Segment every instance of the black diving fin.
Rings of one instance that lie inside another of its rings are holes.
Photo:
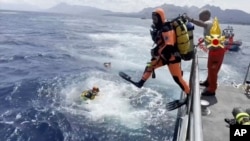
[[[171,111],[176,109],[186,104],[187,104],[188,98],[187,96],[186,98],[179,100],[175,100],[166,104],[166,107],[168,111]]]
[[[127,81],[133,84],[137,87],[138,87],[138,83],[130,79],[132,78],[127,74],[123,72],[119,72],[119,76],[126,80]]]

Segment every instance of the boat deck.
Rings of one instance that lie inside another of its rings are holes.
[[[234,107],[250,108],[250,95],[247,95],[243,93],[243,91],[232,86],[219,86],[216,92],[216,96],[214,97],[202,96],[201,99],[206,100],[210,103],[209,107],[208,107],[211,112],[211,114],[206,116],[202,116],[202,124],[204,141],[229,141],[229,130],[230,132],[228,125],[223,119],[228,118],[232,119],[233,118],[232,111]],[[201,90],[199,91],[202,91],[202,87]]]

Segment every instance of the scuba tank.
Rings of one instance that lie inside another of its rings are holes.
[[[191,22],[187,22],[186,24],[188,32],[190,42],[190,46],[189,51],[190,52],[194,50],[194,42],[193,38],[195,38],[193,36],[194,26]]]
[[[189,37],[188,32],[186,25],[186,19],[181,16],[178,16],[178,17],[173,20],[172,19],[172,24],[176,34],[176,41],[177,47],[181,56],[182,59],[187,60],[185,56],[187,55],[190,45]]]
[[[241,125],[250,125],[250,123],[249,114],[240,107],[237,107],[233,109],[232,113],[237,123]],[[248,112],[250,112],[250,109],[248,109]]]
[[[188,49],[188,53],[184,55],[184,59],[187,60],[191,60],[193,58],[194,50],[194,42],[193,37],[194,39],[193,35],[194,25],[190,22],[186,22],[187,31],[188,31],[189,40],[190,44]]]
[[[192,59],[193,58],[194,50],[193,34],[194,26],[191,22],[187,21],[183,16],[180,16],[172,20],[173,26],[176,33],[176,40],[178,49],[182,59],[185,61],[188,61]]]

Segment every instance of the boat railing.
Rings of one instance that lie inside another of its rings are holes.
[[[201,104],[199,88],[199,76],[198,59],[197,50],[195,47],[194,52],[194,56],[192,60],[189,83],[191,89],[190,94],[187,105],[180,108],[178,110],[176,123],[175,130],[173,138],[173,141],[203,141],[202,123],[201,118]],[[181,99],[185,97],[184,93],[181,94]]]

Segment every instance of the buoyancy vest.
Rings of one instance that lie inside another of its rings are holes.
[[[91,99],[92,101],[95,97],[95,93],[94,95],[93,92],[90,90],[85,90],[87,91],[83,91],[81,95],[82,98],[86,97],[87,98]]]

